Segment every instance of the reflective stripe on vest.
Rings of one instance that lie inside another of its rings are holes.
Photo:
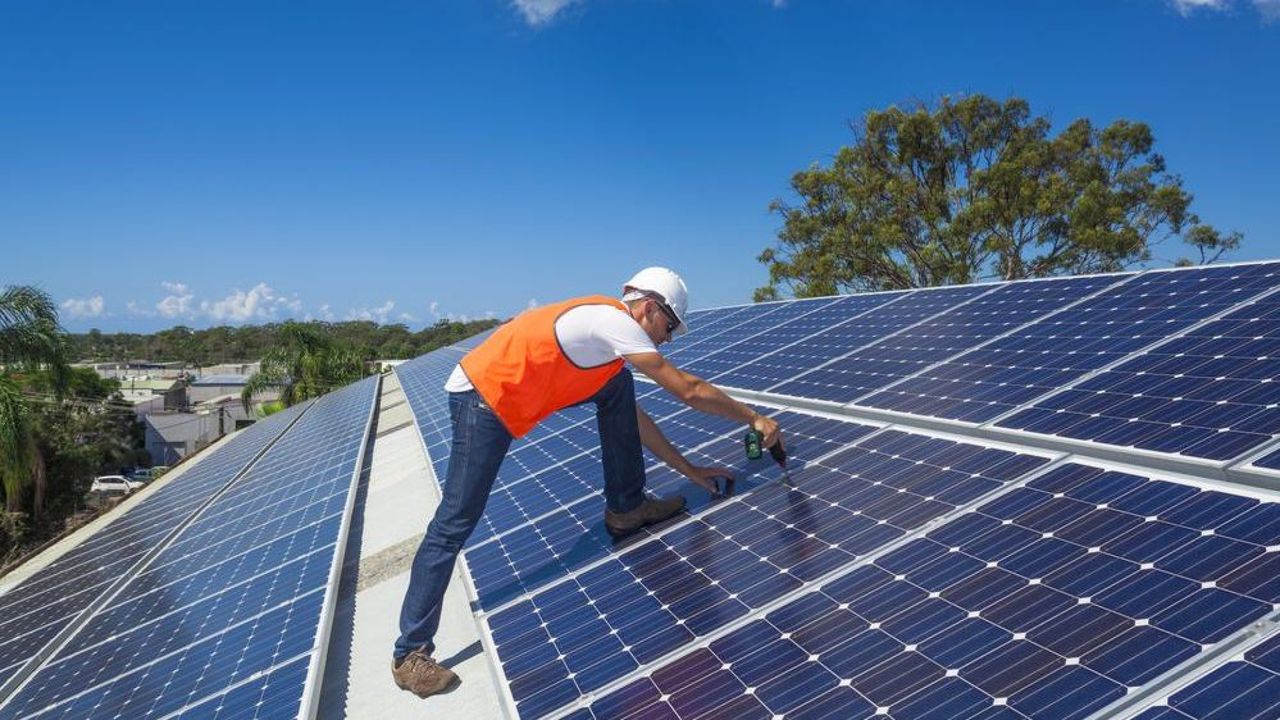
[[[625,362],[620,358],[592,367],[579,367],[566,355],[555,333],[555,323],[567,310],[586,305],[610,305],[626,313],[627,307],[618,300],[605,296],[589,296],[527,310],[499,328],[486,340],[467,354],[460,363],[470,382],[514,437],[522,437],[543,419],[561,409],[589,399],[623,368]]]

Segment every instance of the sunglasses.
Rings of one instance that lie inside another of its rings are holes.
[[[667,330],[669,336],[673,336],[680,323],[679,318],[675,315],[674,311],[663,302],[651,297],[667,319]]]

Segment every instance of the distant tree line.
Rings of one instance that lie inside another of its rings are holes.
[[[385,359],[408,359],[454,343],[499,324],[499,320],[487,319],[466,322],[442,321],[416,332],[401,324],[380,325],[370,321],[285,323],[235,327],[223,326],[200,330],[179,326],[149,334],[127,333],[104,333],[96,329],[69,336],[71,356],[76,360],[101,362],[143,359],[156,362],[182,362],[192,366],[258,361],[287,340],[287,325],[302,325],[312,334],[353,350],[364,360]]]

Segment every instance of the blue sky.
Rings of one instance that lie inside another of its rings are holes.
[[[443,317],[508,316],[534,303],[590,292],[613,292],[638,267],[663,263],[685,274],[696,307],[745,302],[766,277],[755,256],[773,241],[778,222],[766,209],[795,171],[826,159],[851,138],[847,123],[870,109],[957,93],[1023,96],[1060,126],[1082,115],[1102,124],[1121,117],[1150,123],[1171,169],[1184,177],[1204,221],[1246,234],[1239,260],[1280,256],[1280,93],[1280,0],[1144,0],[957,2],[898,0],[409,0],[355,3],[6,0],[0,11],[0,284],[36,284],[56,297],[68,330],[150,331],[181,323],[199,327],[298,318],[370,318],[421,327]]]

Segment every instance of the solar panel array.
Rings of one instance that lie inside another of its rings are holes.
[[[64,634],[32,656],[25,673],[15,673],[0,708],[0,717],[277,717],[313,711],[329,613],[336,599],[336,578],[355,485],[371,420],[379,381],[370,378],[257,423],[146,498],[67,555],[0,598],[11,609],[42,602],[46,608],[15,616],[13,626],[31,627],[30,618],[54,619]],[[48,612],[61,595],[75,600],[75,605]]]
[[[1275,636],[1239,655],[1188,686],[1161,700],[1158,706],[1151,708],[1137,716],[1137,720],[1208,720],[1215,718],[1238,720],[1263,720],[1280,715],[1280,636]]]
[[[306,406],[296,406],[266,422],[255,424],[185,471],[180,482],[169,483],[127,510],[122,516],[0,598],[0,678],[11,679],[81,612],[110,590],[160,542],[225,485],[288,427]]]
[[[960,718],[1075,718],[1118,711],[1185,672],[1197,673],[1258,624],[1280,621],[1280,511],[1272,495],[1223,481],[1275,477],[1280,461],[1276,416],[1278,263],[1258,263],[765,303],[690,313],[691,332],[665,349],[674,364],[737,392],[780,421],[792,455],[787,477],[770,462],[744,459],[739,426],[684,408],[654,386],[638,383],[639,402],[694,464],[731,466],[738,475],[733,494],[713,498],[649,457],[648,490],[689,496],[688,513],[618,543],[603,533],[599,444],[590,407],[564,410],[512,446],[481,526],[463,551],[465,574],[488,649],[506,681],[507,708],[520,718]],[[443,480],[451,441],[444,380],[467,349],[446,348],[397,367],[437,477]]]

